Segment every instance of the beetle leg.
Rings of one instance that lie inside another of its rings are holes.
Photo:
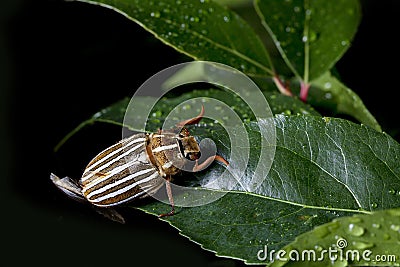
[[[161,214],[158,216],[159,218],[164,217],[171,216],[175,214],[175,207],[173,198],[172,193],[170,182],[171,178],[170,176],[167,176],[166,181],[166,189],[168,197],[171,207],[171,211],[167,213]]]
[[[186,125],[190,125],[198,123],[203,117],[204,113],[204,107],[203,104],[200,112],[199,115],[193,118],[179,122],[178,124],[177,122],[177,127],[179,127],[180,128],[185,126]]]
[[[211,156],[208,158],[203,162],[199,165],[197,159],[195,165],[193,168],[193,171],[196,172],[200,171],[210,164],[213,160],[218,161],[226,165],[227,167],[229,164],[230,163],[221,156],[217,155],[213,156]]]
[[[109,208],[102,208],[93,206],[96,212],[113,221],[123,224],[125,223],[125,221],[122,215],[118,213],[115,209]]]

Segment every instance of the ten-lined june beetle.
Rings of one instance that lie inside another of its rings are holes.
[[[177,127],[181,129],[178,134],[172,131],[159,130],[158,133],[139,133],[124,139],[101,152],[88,163],[80,180],[77,182],[68,177],[61,179],[51,173],[50,178],[55,185],[70,197],[79,201],[87,201],[94,205],[100,213],[113,220],[124,222],[123,217],[110,207],[155,194],[165,181],[167,194],[171,205],[171,211],[160,215],[160,217],[174,215],[174,203],[170,183],[172,177],[180,172],[187,159],[195,163],[192,171],[198,171],[202,169],[212,161],[216,160],[228,165],[227,161],[218,155],[207,158],[203,163],[199,164],[200,150],[199,146],[195,139],[184,126],[197,123],[202,119],[204,112],[203,106],[200,114],[194,118],[178,123]]]

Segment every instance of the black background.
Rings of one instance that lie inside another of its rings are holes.
[[[2,244],[7,248],[1,252],[3,262],[13,261],[14,265],[38,264],[43,267],[52,265],[99,266],[113,265],[138,266],[147,261],[147,266],[166,265],[182,266],[190,262],[190,266],[243,266],[240,262],[216,257],[178,234],[175,229],[151,216],[132,209],[122,211],[128,221],[126,226],[107,221],[88,207],[68,199],[51,184],[48,178],[51,171],[61,176],[79,177],[84,167],[94,154],[117,141],[122,135],[119,127],[99,124],[86,128],[73,138],[56,154],[52,149],[62,137],[80,123],[102,108],[129,95],[150,76],[165,68],[189,59],[161,43],[140,27],[118,14],[107,9],[82,3],[58,1],[20,1],[0,1],[0,49],[1,157]],[[398,69],[399,55],[397,38],[399,1],[393,0],[363,1],[363,19],[351,48],[339,62],[337,66],[344,83],[358,93],[386,131],[399,141],[398,98]]]

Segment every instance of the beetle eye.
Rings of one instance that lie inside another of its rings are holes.
[[[186,158],[189,160],[193,161],[199,159],[201,155],[201,153],[199,152],[190,152],[186,154]]]
[[[186,137],[190,136],[190,134],[189,130],[185,129],[187,128],[182,128],[179,134],[180,137]]]

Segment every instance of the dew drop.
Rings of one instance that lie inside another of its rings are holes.
[[[183,105],[182,109],[185,110],[190,110],[191,109],[191,105],[187,104],[185,105]]]
[[[96,119],[102,116],[104,114],[102,112],[98,112],[96,113],[92,116],[94,119]]]
[[[152,113],[152,117],[157,117],[155,118],[160,117],[162,116],[162,112],[161,111],[157,111]]]
[[[189,21],[190,20],[192,22],[198,22],[201,20],[197,17],[190,17]]]
[[[293,9],[295,13],[296,11],[296,13],[300,12],[301,8],[299,6],[295,6]]]
[[[317,252],[321,252],[323,249],[324,248],[318,245],[315,245],[314,248]]]
[[[398,225],[392,224],[390,227],[391,230],[398,232],[400,231],[400,225]]]
[[[309,34],[309,41],[312,42],[316,41],[318,36],[318,34],[314,31],[310,31]]]
[[[372,203],[370,204],[372,208],[377,208],[378,206],[378,204],[374,202],[375,203]]]
[[[231,19],[227,16],[224,16],[223,19],[225,22],[229,22],[230,20]]]
[[[344,46],[348,45],[348,41],[344,40],[342,42],[341,40],[341,45]]]
[[[364,250],[365,249],[374,247],[374,244],[369,242],[353,241],[352,244],[356,249]]]
[[[349,224],[347,231],[350,234],[354,236],[362,236],[364,234],[365,230],[364,228],[353,223]]]
[[[307,42],[308,40],[308,38],[305,34],[302,38],[302,42]]]
[[[325,99],[331,99],[332,98],[332,94],[331,93],[327,93],[324,95]]]
[[[385,233],[383,236],[384,240],[389,240],[391,237],[389,234]]]
[[[324,88],[329,89],[333,86],[332,85],[330,82],[326,82],[324,85]]]
[[[151,12],[150,15],[152,17],[159,18],[161,16],[160,12],[156,11],[155,12]]]
[[[379,223],[373,223],[372,226],[373,227],[378,229],[382,227],[381,226]]]
[[[391,189],[387,192],[390,194],[394,195],[396,192],[396,190],[392,189]]]

